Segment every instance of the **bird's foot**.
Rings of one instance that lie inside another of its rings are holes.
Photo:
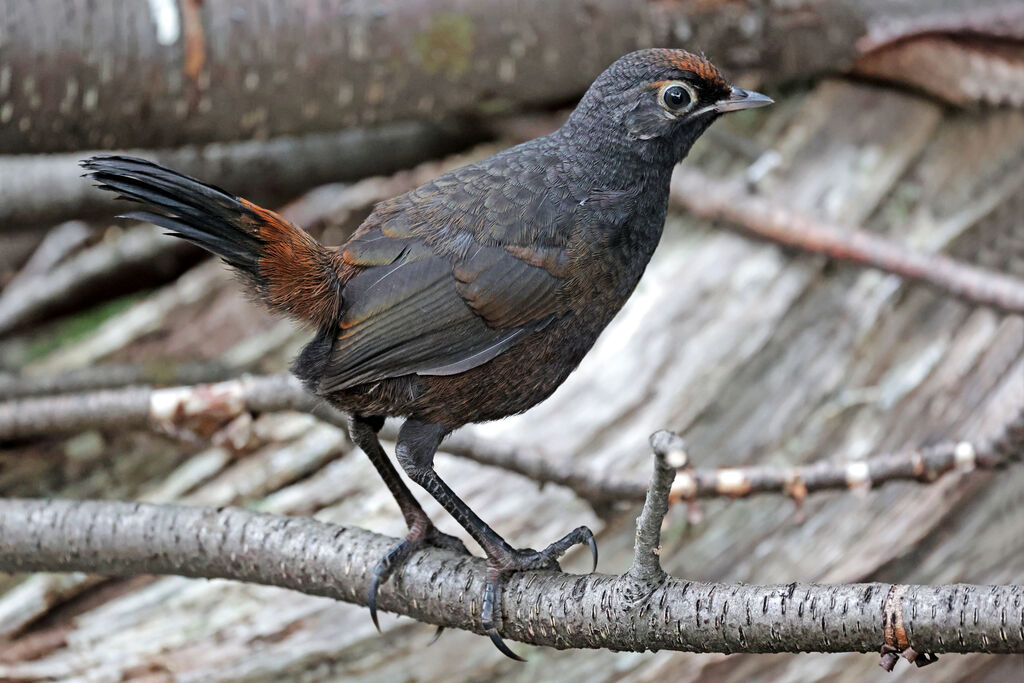
[[[402,564],[417,550],[425,545],[452,550],[459,553],[469,554],[468,550],[460,539],[440,531],[429,521],[425,523],[412,525],[406,537],[388,551],[375,567],[368,591],[368,607],[373,622],[379,633],[380,629],[377,613],[377,595],[380,585],[386,582],[396,568]]]
[[[581,526],[543,550],[523,549],[497,552],[488,555],[488,563],[484,596],[481,613],[482,624],[487,634],[497,649],[512,660],[526,661],[513,652],[504,642],[498,633],[495,621],[495,615],[500,599],[503,584],[509,575],[516,572],[535,570],[549,570],[562,571],[557,561],[567,550],[576,545],[588,544],[593,558],[593,571],[597,569],[598,551],[593,532],[587,526]]]

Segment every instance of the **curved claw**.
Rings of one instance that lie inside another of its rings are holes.
[[[380,586],[388,581],[394,569],[403,563],[420,547],[425,543],[438,547],[445,548],[469,554],[461,540],[438,531],[433,525],[410,530],[410,535],[390,549],[375,567],[368,590],[367,603],[374,626],[381,632],[377,611],[377,596]],[[439,629],[436,639],[443,629]]]
[[[442,634],[445,630],[445,626],[437,626],[434,634],[430,640],[427,645],[428,647],[434,644],[438,641]]]
[[[379,623],[377,612],[377,594],[381,581],[381,573],[375,570],[374,575],[372,579],[368,590],[367,603],[371,619],[378,633],[382,633]]]
[[[518,655],[509,648],[498,633],[494,620],[494,614],[498,598],[498,592],[502,579],[502,575],[500,571],[490,566],[487,570],[484,597],[481,609],[481,621],[485,631],[496,648],[507,657],[516,661],[525,662],[526,660]]]
[[[500,652],[507,657],[515,661],[526,662],[527,660],[513,652],[504,642],[494,627],[487,629],[486,632],[491,641]]]
[[[392,548],[388,552],[376,565],[368,588],[367,603],[372,621],[378,632],[381,632],[377,611],[377,596],[380,585],[388,580],[393,569],[412,553],[420,542],[405,539]]]
[[[596,541],[592,533],[591,533],[587,539],[588,544],[592,553],[593,563],[592,569],[592,573],[596,571],[598,563],[598,549]]]

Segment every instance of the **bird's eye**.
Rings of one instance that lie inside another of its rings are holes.
[[[659,96],[659,102],[666,110],[672,113],[679,113],[687,111],[693,104],[696,99],[696,97],[692,87],[678,82],[674,82],[665,85],[660,89]]]

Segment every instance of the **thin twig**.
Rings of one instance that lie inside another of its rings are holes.
[[[502,596],[503,637],[545,646],[639,651],[664,649],[705,652],[874,652],[890,640],[919,652],[1024,653],[1024,633],[1014,625],[1024,621],[1024,586],[895,586],[888,584],[821,585],[801,584],[759,586],[699,583],[669,577],[637,605],[622,600],[622,591],[635,585],[631,578],[598,574],[572,575],[555,572],[530,572],[511,576]],[[233,508],[214,509],[114,502],[0,499],[0,571],[83,571],[113,575],[160,574],[229,579],[279,586],[365,605],[366,588],[375,566],[396,540],[355,528],[335,526],[307,518],[271,516]],[[483,590],[485,561],[434,548],[425,548],[403,565],[381,589],[378,604],[384,609],[442,626],[480,632],[479,602],[464,597]]]
[[[784,494],[799,501],[811,493],[830,490],[865,490],[891,481],[911,481],[929,483],[950,472],[998,468],[1019,459],[1024,451],[1024,408],[995,439],[978,443],[949,441],[926,448],[877,455],[866,459],[845,462],[823,461],[797,466],[761,465],[738,467],[683,469],[676,474],[670,496],[671,502],[718,497],[742,498],[757,494]],[[541,483],[551,483],[569,488],[582,498],[596,505],[625,501],[644,501],[647,489],[646,482],[600,476],[565,463],[558,463],[539,454],[457,433],[442,444],[443,451],[482,463],[516,472]]]
[[[745,232],[781,244],[878,269],[911,281],[922,282],[950,295],[974,304],[989,306],[1008,313],[1024,314],[1024,280],[963,262],[945,255],[914,250],[874,233],[829,222],[796,212],[776,202],[749,192],[741,183],[714,179],[691,168],[679,167],[673,177],[671,197],[676,204],[703,218],[725,220]]]
[[[61,374],[32,375],[4,372],[0,372],[0,400],[40,396],[80,393],[134,386],[170,386],[217,382],[239,375],[238,370],[219,361],[193,362],[178,362],[170,359],[136,364],[101,364],[70,370]]]
[[[650,441],[654,456],[654,465],[644,504],[636,523],[633,563],[627,574],[637,581],[656,585],[665,579],[666,574],[659,561],[661,527],[669,508],[669,495],[677,467],[682,467],[686,463],[685,444],[678,435],[667,431],[659,431],[652,435]]]
[[[287,374],[245,377],[217,383],[165,388],[133,387],[72,395],[39,397],[0,402],[0,440],[45,436],[90,428],[156,427],[174,433],[184,429],[206,437],[242,413],[299,410],[344,429],[347,418],[324,400],[308,394],[297,379]],[[866,459],[846,462],[821,461],[801,466],[760,465],[743,467],[683,469],[677,473],[669,495],[672,502],[719,497],[741,498],[757,494],[784,494],[799,502],[810,493],[831,490],[864,490],[892,481],[932,482],[948,472],[999,468],[1020,459],[1024,451],[1024,407],[997,437],[983,442],[951,441],[920,449],[877,455]],[[510,446],[477,438],[466,432],[453,434],[441,447],[445,452],[521,474],[538,482],[562,485],[593,505],[644,500],[648,487],[645,481],[605,477]],[[389,424],[381,435],[393,439],[396,432]]]
[[[264,412],[284,410],[315,411],[322,402],[304,390],[297,379],[287,373],[258,377],[244,377],[217,383],[156,389],[140,386],[103,391],[0,402],[0,439],[23,438],[93,428],[159,427],[174,432],[184,428],[199,434],[209,435],[243,412]]]

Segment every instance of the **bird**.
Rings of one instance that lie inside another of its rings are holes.
[[[434,456],[444,438],[457,428],[521,413],[545,399],[570,375],[636,287],[660,239],[666,217],[671,173],[705,130],[723,114],[772,104],[770,97],[732,85],[707,58],[679,49],[652,48],[628,53],[597,77],[562,126],[553,132],[449,172],[409,192],[378,204],[345,244],[327,248],[281,216],[219,188],[142,159],[114,154],[96,155],[81,163],[97,186],[144,206],[122,217],[150,222],[221,257],[265,306],[315,328],[315,335],[294,361],[291,369],[308,390],[348,414],[351,441],[366,453],[397,502],[409,531],[376,565],[366,597],[375,625],[377,588],[419,548],[428,545],[469,553],[462,541],[438,530],[399,475],[377,436],[387,417],[403,418],[395,449],[396,459],[410,479],[435,498],[485,552],[487,570],[479,624],[502,654],[520,659],[503,641],[496,626],[502,584],[513,572],[559,568],[558,559],[572,546],[589,544],[596,570],[597,549],[591,529],[580,527],[541,550],[515,548],[485,523],[433,469]]]

